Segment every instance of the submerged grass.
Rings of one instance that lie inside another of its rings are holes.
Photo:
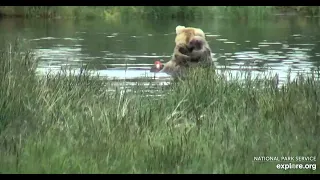
[[[19,43],[12,43],[0,54],[0,74],[0,173],[320,173],[317,169],[298,169],[280,170],[275,167],[278,162],[261,162],[253,161],[254,156],[319,156],[320,121],[319,104],[320,83],[314,79],[302,76],[298,79],[278,89],[272,77],[260,80],[247,78],[244,82],[234,78],[229,81],[211,71],[198,69],[188,80],[174,84],[168,89],[162,91],[167,95],[160,97],[146,97],[142,88],[137,85],[134,92],[108,91],[110,84],[89,75],[85,70],[78,76],[65,73],[40,77],[35,76],[36,59],[32,55],[32,51],[25,51]],[[292,163],[315,164],[318,162],[293,162]]]
[[[244,18],[257,19],[265,17],[269,15],[274,15],[274,13],[285,12],[294,12],[300,14],[312,16],[318,16],[320,12],[320,6],[2,6],[0,9],[0,15],[5,16],[32,17],[57,18],[76,18],[80,19],[87,18],[102,18],[113,21],[118,21],[123,18],[130,18],[134,17],[139,18],[149,18],[153,20],[156,19],[185,18],[190,19],[199,18],[221,16],[227,17],[234,16],[240,18]]]

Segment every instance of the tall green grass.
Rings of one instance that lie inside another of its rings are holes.
[[[7,16],[30,17],[59,18],[76,18],[80,19],[87,18],[100,18],[118,21],[123,18],[130,18],[134,17],[139,18],[157,19],[184,18],[190,19],[221,16],[228,17],[234,16],[240,18],[260,19],[269,15],[272,15],[276,12],[296,12],[312,16],[319,15],[319,6],[247,6],[2,6],[0,9],[0,15]]]
[[[0,173],[319,173],[319,170],[278,170],[275,162],[253,162],[253,156],[319,156],[320,121],[319,104],[320,83],[314,79],[303,76],[281,88],[277,87],[273,78],[257,79],[250,79],[250,75],[241,82],[235,76],[229,81],[209,70],[199,70],[191,71],[190,78],[182,82],[175,83],[168,89],[159,91],[166,95],[159,97],[145,96],[142,86],[137,85],[132,92],[121,92],[117,87],[115,92],[106,91],[113,86],[108,82],[89,75],[85,68],[78,77],[68,73],[54,74],[36,77],[35,70],[37,61],[30,51],[25,50],[20,42],[8,44],[6,49],[1,52],[0,70]]]

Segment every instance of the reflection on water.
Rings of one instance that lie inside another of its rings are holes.
[[[318,21],[305,18],[279,17],[269,20],[246,22],[240,22],[233,20],[219,19],[196,22],[161,21],[151,22],[146,22],[134,20],[125,23],[111,24],[101,21],[74,21],[58,20],[52,21],[9,19],[0,19],[0,32],[6,36],[12,36],[19,35],[30,41],[38,56],[41,60],[38,66],[38,72],[42,74],[49,71],[57,72],[63,67],[80,68],[81,65],[85,64],[101,77],[112,79],[140,79],[144,77],[155,79],[160,83],[168,83],[170,77],[162,73],[155,74],[148,72],[155,60],[169,60],[174,48],[175,26],[184,25],[202,28],[205,32],[209,43],[212,49],[216,67],[220,69],[229,68],[233,74],[239,72],[241,68],[251,72],[255,75],[265,72],[278,73],[281,82],[286,79],[289,68],[293,77],[299,71],[307,71],[311,68],[319,66],[319,58],[320,54],[319,47],[320,38],[318,34],[319,30]]]

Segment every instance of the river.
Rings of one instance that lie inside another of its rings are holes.
[[[168,74],[160,73],[156,74],[148,72],[155,60],[161,60],[167,62],[172,54],[174,46],[175,29],[176,25],[183,25],[201,28],[206,33],[209,44],[212,49],[217,69],[229,69],[233,73],[241,72],[241,68],[249,69],[254,74],[265,72],[278,73],[280,80],[284,81],[290,68],[293,76],[299,71],[306,71],[319,66],[320,51],[319,46],[320,39],[319,32],[319,19],[291,16],[276,16],[269,19],[261,20],[240,20],[223,18],[189,21],[167,20],[147,21],[136,19],[124,22],[109,22],[101,20],[70,20],[16,19],[12,18],[6,19],[0,19],[0,34],[7,37],[21,37],[29,41],[36,54],[40,59],[37,70],[40,75],[50,71],[55,72],[66,66],[77,69],[83,64],[87,64],[88,68],[97,73],[102,77],[121,79],[129,79],[133,81],[146,76],[156,78],[166,83],[170,78]]]

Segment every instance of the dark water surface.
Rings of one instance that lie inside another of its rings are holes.
[[[231,69],[233,73],[240,72],[240,68],[244,66],[255,74],[266,72],[278,73],[280,78],[284,80],[290,67],[293,75],[299,71],[304,71],[319,66],[320,48],[319,19],[292,17],[283,17],[279,16],[268,20],[245,21],[228,19],[217,19],[194,21],[152,21],[132,20],[120,23],[112,23],[100,20],[90,21],[65,20],[17,19],[0,19],[0,32],[3,36],[10,37],[19,36],[30,41],[33,48],[41,59],[37,69],[40,74],[47,72],[48,70],[57,71],[64,66],[70,66],[77,69],[83,64],[88,64],[88,67],[104,77],[123,79],[135,79],[147,76],[151,77],[155,74],[148,72],[155,60],[161,59],[165,62],[169,60],[174,48],[175,26],[182,25],[202,28],[207,35],[207,39],[212,49],[217,68],[224,68]],[[169,81],[169,75],[159,73],[155,76],[163,82]]]

